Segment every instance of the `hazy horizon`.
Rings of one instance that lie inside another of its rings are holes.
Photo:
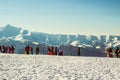
[[[11,1],[5,0],[0,0],[0,27],[9,24],[13,26],[20,27],[32,31],[48,33],[57,34],[70,34],[77,35],[75,34],[92,35],[120,35],[119,31],[120,23],[120,1],[118,0],[33,0],[19,0],[21,1],[13,0],[9,0]]]

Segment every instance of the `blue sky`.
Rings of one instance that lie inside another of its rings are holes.
[[[120,35],[120,0],[0,0],[0,26],[6,26],[4,25],[10,24],[14,26],[22,27],[31,31],[44,32],[48,33],[67,34],[77,34],[96,35],[110,34],[113,35]]]

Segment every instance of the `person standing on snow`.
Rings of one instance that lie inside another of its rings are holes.
[[[14,49],[15,49],[12,45],[11,47],[11,53],[14,53]]]
[[[36,54],[38,55],[40,51],[39,47],[36,47]]]
[[[31,47],[31,53],[33,56],[33,47]]]
[[[4,45],[3,44],[1,49],[3,54],[4,53],[6,52],[6,49]]]
[[[55,55],[59,54],[58,53],[58,49],[59,48],[55,47]]]
[[[2,49],[0,44],[0,52],[2,52]]]
[[[55,47],[48,47],[48,55],[54,55],[54,50],[53,52],[54,48]]]
[[[112,52],[112,48],[106,48],[105,51],[107,57],[110,58],[111,57],[112,59],[113,55]]]
[[[80,47],[78,47],[77,54],[78,52],[78,56],[82,55],[81,54],[80,51]]]
[[[26,46],[25,49],[25,54],[29,55],[30,47],[31,46]]]
[[[116,48],[115,52],[117,59],[119,56],[120,50],[118,46],[117,49]]]

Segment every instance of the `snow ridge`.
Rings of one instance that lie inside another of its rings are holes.
[[[55,34],[51,34],[36,32],[31,32],[27,30],[25,30],[21,28],[15,27],[10,25],[6,25],[3,29],[3,27],[1,28],[0,26],[0,41],[3,37],[7,37],[6,38],[14,40],[14,42],[19,41],[28,41],[40,43],[45,43],[49,45],[59,46],[64,45],[70,45],[77,46],[86,47],[84,46],[89,47],[115,47],[120,46],[120,36],[110,35],[103,35],[99,36],[89,35],[71,35]]]

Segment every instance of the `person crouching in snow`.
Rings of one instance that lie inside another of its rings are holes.
[[[112,52],[112,48],[106,48],[105,51],[107,57],[110,58],[111,57],[112,59],[113,55]]]

